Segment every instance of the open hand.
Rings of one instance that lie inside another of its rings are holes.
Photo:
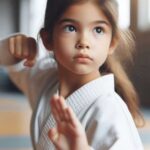
[[[81,124],[75,115],[73,111],[70,107],[66,105],[64,98],[61,96],[54,96],[51,100],[51,107],[52,113],[56,121],[57,125],[56,127],[49,130],[48,136],[55,146],[57,150],[79,150],[83,149],[85,150],[89,150],[89,148],[85,132]]]

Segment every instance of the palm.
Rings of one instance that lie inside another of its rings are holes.
[[[74,139],[77,135],[77,134],[74,128],[70,126],[72,126],[71,124],[64,121],[63,121],[57,126],[58,136],[57,141],[58,145],[60,145],[63,150],[69,150],[71,149],[70,145],[72,146]]]
[[[49,136],[51,140],[54,144],[57,149],[62,150],[75,150],[79,149],[80,145],[88,145],[86,139],[85,133],[83,128],[70,107],[67,107],[65,103],[63,98],[61,98],[58,100],[55,99],[55,97],[53,101],[52,99],[51,106],[53,115],[57,123],[57,127],[50,130],[49,135]]]

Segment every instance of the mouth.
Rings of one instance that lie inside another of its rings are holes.
[[[90,55],[84,54],[77,54],[74,58],[74,60],[80,63],[86,63],[93,60],[92,57],[88,56]]]

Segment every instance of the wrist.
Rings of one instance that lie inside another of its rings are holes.
[[[18,63],[18,60],[12,56],[10,52],[9,51],[9,38],[7,38],[0,41],[0,64],[5,66],[15,64],[17,61]]]

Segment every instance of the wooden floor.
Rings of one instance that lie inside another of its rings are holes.
[[[21,95],[15,94],[10,94],[6,93],[4,94],[0,93],[0,150],[32,150],[29,128],[31,115],[31,110],[29,105],[27,102],[25,97],[20,94]],[[145,150],[150,150],[150,110],[145,110],[144,108],[143,112],[146,119],[146,123],[145,127],[139,130],[140,135],[145,148]]]
[[[26,100],[22,95],[10,94],[1,94],[0,97],[0,150],[32,150],[29,127],[30,126],[31,110],[29,105]]]

